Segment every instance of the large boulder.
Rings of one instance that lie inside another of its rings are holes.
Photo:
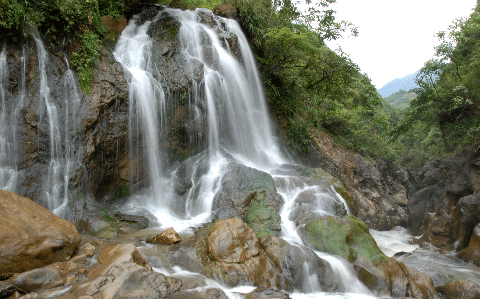
[[[205,249],[202,253],[208,260],[205,265],[210,267],[213,271],[215,276],[220,276],[230,285],[234,286],[243,283],[252,284],[256,286],[264,288],[275,287],[280,287],[280,274],[273,263],[269,260],[262,250],[255,234],[241,219],[234,218],[230,219],[222,220],[217,221],[208,228],[208,233],[205,240]]]
[[[69,221],[60,218],[41,206],[27,198],[23,197],[11,192],[0,190],[0,274],[18,273],[47,265],[54,262],[65,261],[69,259],[75,251],[80,243],[81,239],[74,224]]]
[[[277,214],[283,204],[283,198],[277,193],[273,178],[270,174],[242,165],[231,163],[222,178],[221,189],[214,197],[212,209],[218,219],[226,219],[234,217],[241,218],[245,216],[251,208],[256,209],[250,205],[259,205]],[[271,230],[280,231],[280,218],[271,215],[272,222]]]
[[[175,278],[171,278],[159,273],[153,272],[150,265],[132,243],[127,243],[111,246],[103,250],[98,257],[99,266],[94,269],[87,274],[88,279],[81,283],[73,286],[68,292],[56,297],[61,298],[86,298],[96,297],[106,299],[113,298],[147,298],[162,298],[167,296],[182,289],[182,281]]]
[[[388,295],[396,297],[429,298],[441,298],[434,288],[432,279],[412,268],[408,268],[404,264],[384,255],[369,232],[368,227],[359,219],[354,216],[349,215],[341,218],[326,216],[310,222],[306,225],[302,234],[304,240],[316,250],[323,251],[328,253],[342,256],[354,264],[360,280],[371,290],[379,294]]]

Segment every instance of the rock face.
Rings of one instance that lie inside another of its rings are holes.
[[[10,273],[18,273],[43,266],[55,262],[64,261],[70,258],[77,248],[80,242],[80,237],[74,224],[58,217],[29,199],[10,192],[0,190],[0,250],[1,254],[0,263],[0,273],[4,275]]]
[[[331,136],[324,131],[312,131],[311,135],[315,141],[316,145],[322,151],[316,151],[305,161],[323,169],[334,176],[339,179],[354,201],[358,211],[355,215],[361,219],[371,228],[382,230],[389,230],[396,226],[408,226],[408,212],[407,208],[408,200],[408,187],[412,185],[406,172],[399,171],[392,173],[389,168],[383,161],[369,161],[357,154],[339,147]]]
[[[441,162],[435,161],[426,166],[422,174],[422,183],[424,188],[413,195],[412,208],[413,212],[410,220],[412,227],[418,228],[417,233],[422,236],[414,240],[414,244],[422,245],[429,243],[441,250],[450,251],[454,249],[458,251],[465,249],[471,242],[474,234],[474,229],[480,221],[480,182],[480,138],[476,142]],[[474,238],[473,247],[476,242]]]

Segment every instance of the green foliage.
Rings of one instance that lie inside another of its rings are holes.
[[[181,2],[188,5],[188,4],[194,6],[194,7],[207,8],[211,10],[212,10],[217,6],[221,4],[222,4],[222,0],[182,0]]]
[[[409,102],[417,97],[417,94],[414,92],[403,90],[401,90],[385,98],[386,101],[396,107],[403,109],[407,108],[409,106]]]
[[[117,19],[131,11],[139,4],[139,0],[125,0],[121,1],[111,0],[48,0],[30,1],[6,0],[0,2],[0,35],[17,42],[19,37],[29,35],[31,27],[36,27],[47,36],[50,44],[54,47],[59,36],[65,35],[69,32],[75,34],[75,38],[79,45],[73,55],[72,65],[76,68],[82,89],[88,94],[90,90],[90,84],[93,74],[93,67],[99,56],[100,38],[107,33],[101,24],[101,15],[108,15]]]
[[[392,130],[391,136],[393,140],[401,139],[403,135],[407,141],[415,136],[419,137],[416,143],[422,145],[428,152],[427,157],[437,157],[446,153],[451,152],[472,142],[478,134],[480,127],[480,31],[480,12],[475,12],[467,19],[456,20],[447,32],[441,32],[437,35],[441,43],[436,48],[436,56],[426,63],[417,77],[417,83],[419,87],[414,90],[419,96],[412,100],[409,108],[405,111],[401,123]],[[418,136],[418,132],[423,132],[424,136]]]
[[[79,80],[80,85],[87,95],[91,94],[90,93],[92,76],[93,76],[93,68],[96,62],[100,55],[100,41],[99,36],[90,30],[86,30],[83,35],[80,36],[81,43],[76,52],[72,53],[72,65],[77,69]]]

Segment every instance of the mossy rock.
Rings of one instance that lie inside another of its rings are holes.
[[[358,214],[358,210],[354,202],[352,197],[347,191],[341,182],[333,176],[322,169],[321,168],[317,168],[312,171],[313,178],[314,177],[319,179],[323,179],[329,181],[334,187],[337,193],[339,194],[343,197],[347,204],[350,210],[353,215],[357,215]]]
[[[251,192],[248,196],[249,203],[246,209],[246,213],[243,220],[255,233],[259,239],[269,236],[277,236],[279,232],[280,228],[280,216],[273,210],[268,208],[265,202],[266,194],[266,190],[258,191]]]
[[[308,223],[305,227],[305,234],[307,240],[315,250],[321,251],[342,256],[352,262],[360,258],[368,260],[375,264],[377,264],[384,261],[386,257],[377,245],[370,233],[368,228],[364,222],[351,214],[342,218],[327,216],[319,218]]]

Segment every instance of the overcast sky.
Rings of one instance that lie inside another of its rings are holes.
[[[343,0],[337,0],[336,4],[331,5],[331,9],[337,10],[336,19],[350,21],[358,27],[359,34],[358,38],[343,38],[337,41],[327,43],[330,48],[335,49],[340,45],[353,61],[358,64],[362,72],[366,74],[372,79],[372,83],[378,88],[396,78],[400,78],[415,72],[422,67],[424,63],[432,57],[434,53],[433,47],[439,44],[435,34],[448,28],[456,18],[466,17],[471,14],[476,4],[476,0]]]

